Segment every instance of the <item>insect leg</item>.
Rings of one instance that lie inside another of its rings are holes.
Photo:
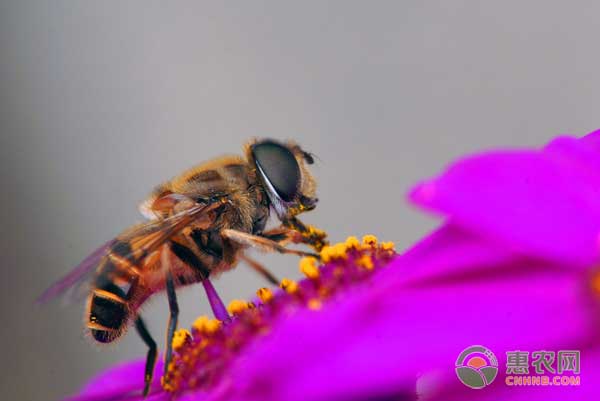
[[[327,234],[326,232],[315,227],[311,225],[306,225],[299,220],[295,217],[291,217],[283,221],[283,225],[287,227],[300,233],[302,238],[301,242],[302,242],[310,246],[314,249],[319,252],[326,245],[328,245]]]
[[[239,258],[246,263],[253,269],[264,277],[268,281],[275,286],[279,285],[280,281],[277,277],[272,274],[269,270],[257,261],[253,259],[242,253]]]
[[[172,345],[174,333],[177,327],[179,310],[175,291],[175,287],[172,275],[168,271],[166,281],[166,288],[169,305],[170,314],[167,329],[166,348],[164,370],[164,374],[166,375],[172,355]]]
[[[144,385],[143,396],[146,397],[149,391],[151,382],[152,382],[153,372],[156,360],[157,354],[157,347],[156,343],[151,336],[142,318],[138,316],[135,321],[135,326],[137,331],[144,342],[148,347],[145,369],[144,381]]]
[[[230,229],[225,229],[221,231],[221,235],[225,238],[240,245],[254,247],[265,252],[278,252],[284,254],[294,254],[300,256],[311,256],[319,258],[319,256],[312,253],[286,248],[277,242],[267,238],[246,233],[241,231]]]
[[[298,244],[304,242],[302,236],[299,232],[287,227],[281,225],[265,231],[264,231],[259,234],[262,237],[267,238],[276,242],[282,245],[286,245],[289,243],[293,243]]]

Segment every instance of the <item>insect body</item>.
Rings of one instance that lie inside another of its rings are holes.
[[[138,313],[141,305],[153,294],[166,290],[170,308],[165,365],[166,369],[170,360],[173,334],[177,326],[178,307],[175,291],[177,287],[200,282],[234,267],[239,260],[244,260],[272,282],[278,282],[264,267],[243,254],[247,248],[254,247],[267,251],[305,255],[310,253],[285,248],[286,243],[304,243],[318,251],[327,243],[323,231],[305,225],[296,218],[299,213],[313,209],[316,205],[315,182],[305,165],[313,163],[312,156],[293,143],[284,144],[271,140],[249,142],[245,149],[245,158],[232,156],[219,158],[194,168],[157,187],[139,209],[150,221],[131,227],[84,260],[75,270],[47,290],[41,297],[42,301],[53,298],[67,288],[81,282],[89,283],[91,288],[86,310],[85,323],[92,337],[101,344],[111,342],[122,336],[132,322],[149,348],[147,356],[144,395],[148,393],[157,352],[155,343]],[[270,230],[264,230],[272,209],[282,225]]]

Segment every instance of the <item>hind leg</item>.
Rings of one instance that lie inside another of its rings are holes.
[[[142,318],[138,316],[135,321],[135,326],[138,333],[144,342],[148,347],[145,369],[144,382],[143,396],[146,397],[149,391],[150,385],[152,381],[154,368],[156,360],[157,354],[157,348],[156,343],[151,336]]]
[[[179,310],[175,291],[175,287],[173,279],[170,273],[167,273],[166,288],[170,314],[167,328],[166,349],[165,358],[164,375],[167,373],[172,356],[172,344],[175,331],[177,327]]]

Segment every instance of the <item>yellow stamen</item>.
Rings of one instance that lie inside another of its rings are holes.
[[[353,236],[350,236],[346,239],[345,244],[348,249],[358,249],[360,245],[360,243],[357,237]]]
[[[280,282],[280,287],[286,291],[287,292],[292,294],[296,292],[298,288],[298,284],[295,281],[285,278]]]
[[[364,245],[373,247],[377,245],[377,237],[373,235],[365,235],[362,240],[363,244]]]
[[[321,260],[325,263],[328,263],[333,258],[331,257],[332,251],[333,246],[325,245],[320,252],[320,256]]]
[[[368,270],[372,270],[374,267],[373,261],[369,255],[364,255],[360,257],[360,258],[356,260],[356,264]]]
[[[382,250],[395,252],[395,246],[394,242],[390,241],[386,242],[382,242],[381,245],[380,244]]]
[[[273,294],[271,290],[267,288],[260,288],[257,292],[257,296],[265,303],[267,303],[273,299]]]
[[[249,306],[247,301],[243,300],[233,299],[230,303],[227,308],[228,312],[233,315],[238,314],[242,312],[247,309],[248,309]]]
[[[319,277],[319,269],[317,265],[317,259],[313,257],[303,257],[299,262],[299,267],[301,272],[307,277],[311,279],[315,279]]]
[[[203,331],[207,323],[210,319],[207,316],[203,315],[201,316],[200,316],[194,321],[192,325],[193,329],[194,329],[201,332]]]
[[[347,249],[345,243],[339,243],[332,246],[324,246],[320,252],[320,256],[323,262],[326,263],[336,259],[347,259]]]
[[[192,335],[191,334],[188,330],[184,329],[178,329],[174,334],[173,336],[172,345],[173,350],[177,351],[181,349],[186,343],[192,339]]]
[[[166,378],[166,376],[162,376],[164,377],[161,377],[161,385],[164,390],[168,392],[171,392],[173,391],[178,387],[170,382],[172,381],[168,381]],[[169,368],[170,372],[172,369],[172,368],[170,365]]]
[[[217,319],[210,319],[206,327],[206,331],[209,333],[213,333],[219,330],[221,326],[221,321],[220,321]]]
[[[194,329],[201,333],[210,334],[216,332],[220,328],[221,322],[216,319],[211,319],[206,316],[199,316],[192,325]]]

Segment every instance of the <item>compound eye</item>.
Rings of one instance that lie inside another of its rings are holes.
[[[253,156],[259,172],[267,185],[272,187],[278,197],[284,201],[289,202],[295,198],[299,189],[301,177],[300,168],[294,154],[286,147],[278,143],[270,141],[265,141],[253,145],[252,150]]]

